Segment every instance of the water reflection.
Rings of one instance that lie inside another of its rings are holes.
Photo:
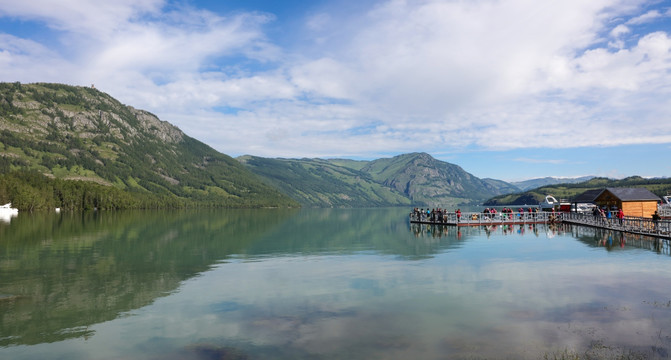
[[[207,270],[212,264],[244,251],[251,243],[289,216],[291,212],[253,211],[240,210],[214,213],[158,212],[96,212],[77,214],[70,213],[41,215],[22,214],[8,226],[0,227],[0,332],[0,346],[60,341],[69,338],[91,336],[90,325],[113,319],[125,312],[145,306],[175,290],[183,280]],[[253,216],[258,220],[252,227],[248,220]]]
[[[649,250],[660,254],[671,255],[671,241],[667,239],[658,238],[637,234],[627,233],[605,229],[582,226],[578,226],[566,224],[562,226],[573,235],[572,236],[590,246],[603,248],[609,251],[614,251],[638,249]]]
[[[120,314],[151,304],[156,298],[168,295],[177,289],[181,282],[209,269],[215,264],[236,259],[261,259],[269,257],[321,254],[351,254],[363,251],[375,251],[411,259],[424,258],[439,251],[435,245],[407,241],[407,223],[399,220],[399,208],[386,211],[320,209],[316,210],[225,210],[188,212],[184,211],[102,212],[22,215],[0,228],[0,346],[61,341],[65,339],[91,336],[90,325],[117,318]],[[378,231],[379,226],[386,227],[385,233]]]
[[[671,279],[668,257],[634,247],[636,240],[627,238],[621,248],[614,233],[610,252],[608,235],[570,227],[537,225],[460,228],[409,224],[405,209],[306,209],[297,211],[274,210],[85,214],[42,217],[18,217],[8,226],[0,226],[0,321],[0,358],[139,359],[280,359],[410,359],[538,358],[561,351],[602,351],[605,359],[610,351],[631,351],[646,358],[664,358],[671,346],[671,298],[665,286]]]

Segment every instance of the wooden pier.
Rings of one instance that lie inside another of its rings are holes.
[[[419,215],[412,213],[410,215],[410,222],[415,223],[441,225],[464,226],[510,225],[514,225],[556,223],[560,220],[560,213],[546,212],[529,212],[507,213],[500,213],[492,214],[472,212],[465,212],[460,214],[452,213],[443,214],[440,218],[431,218],[429,214],[424,213]]]
[[[667,239],[671,239],[671,220],[662,220],[654,221],[650,218],[632,217],[626,217],[621,221],[615,217],[610,219],[604,218],[600,216],[596,217],[591,214],[571,213],[561,213],[561,221],[564,223],[587,226],[618,231]]]
[[[460,217],[457,213],[447,213],[438,218],[431,218],[430,214],[422,213],[418,214],[410,213],[410,223],[457,226],[514,225],[565,223],[599,228],[667,239],[671,239],[671,220],[662,220],[654,221],[648,218],[632,217],[626,217],[621,221],[615,217],[608,219],[600,216],[596,217],[591,214],[540,211],[536,212],[500,213],[492,214],[472,212],[463,212]]]

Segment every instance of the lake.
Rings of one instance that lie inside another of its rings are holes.
[[[20,214],[9,223],[0,223],[0,359],[455,359],[624,358],[662,359],[671,357],[671,258],[667,241],[580,227],[561,226],[479,227],[420,226],[408,223],[409,208],[381,209],[220,210]]]

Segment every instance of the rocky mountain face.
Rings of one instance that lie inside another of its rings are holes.
[[[265,206],[297,204],[283,194],[263,183],[237,161],[188,136],[176,127],[148,112],[122,104],[107,94],[90,87],[78,87],[59,84],[42,84],[0,83],[0,174],[24,170],[32,170],[56,179],[88,180],[127,191],[151,194],[206,203],[215,206]]]
[[[490,197],[515,190],[515,186],[490,183],[467,172],[457,165],[438,160],[425,153],[410,153],[387,159],[381,159],[372,161],[361,170],[370,174],[373,178],[387,186],[391,187],[404,194],[414,203],[436,206],[444,204],[478,203]]]

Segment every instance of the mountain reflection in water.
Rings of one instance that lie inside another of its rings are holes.
[[[667,242],[580,227],[535,225],[462,228],[409,224],[406,209],[259,209],[249,210],[156,211],[34,215],[21,214],[9,224],[0,224],[0,358],[143,359],[342,359],[540,358],[560,354],[579,354],[603,359],[619,352],[649,358],[666,358],[671,345],[671,296],[663,284],[671,283],[671,265]]]

